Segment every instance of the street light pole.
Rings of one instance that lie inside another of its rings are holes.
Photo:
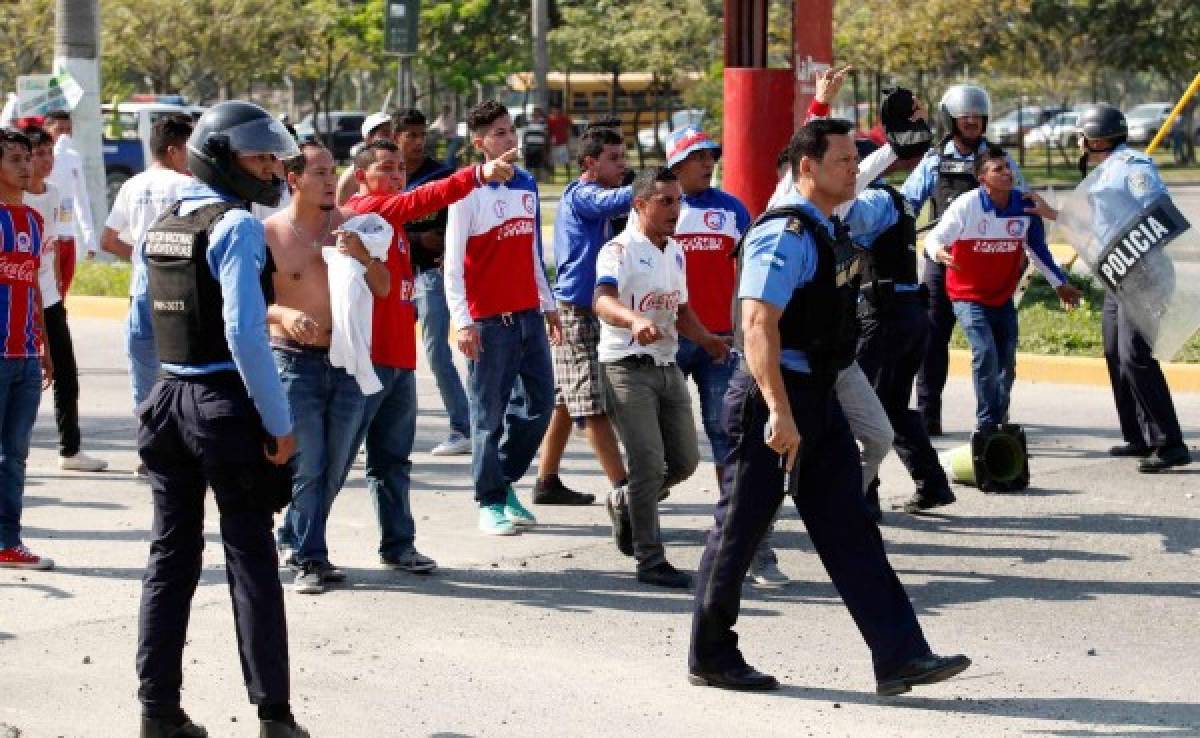
[[[534,82],[533,101],[535,106],[545,110],[548,106],[548,58],[547,37],[549,21],[548,8],[548,0],[531,0],[532,4],[531,12],[532,24],[534,72]]]
[[[72,112],[72,140],[84,163],[84,175],[91,205],[93,226],[106,220],[107,203],[102,143],[102,120],[100,102],[100,80],[99,57],[100,45],[98,0],[57,0],[55,46],[53,67],[56,73],[66,71],[80,86],[85,94]]]

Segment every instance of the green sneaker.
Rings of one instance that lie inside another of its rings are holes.
[[[479,528],[486,535],[509,536],[519,533],[516,528],[505,513],[505,506],[501,504],[495,504],[480,507]]]
[[[507,498],[503,508],[504,513],[512,525],[520,527],[533,527],[537,525],[537,521],[534,515],[522,505],[517,496],[513,488],[510,484],[507,489]]]

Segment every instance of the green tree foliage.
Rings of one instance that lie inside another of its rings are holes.
[[[47,19],[54,16],[54,3],[50,0],[19,0],[15,2],[0,3],[0,90],[16,90],[16,77],[29,74],[50,73],[53,54],[53,32],[47,26]]]
[[[439,79],[442,85],[461,93],[469,92],[476,83],[486,86],[501,83],[509,73],[532,68],[530,0],[425,0],[421,5],[419,62],[422,67]]]

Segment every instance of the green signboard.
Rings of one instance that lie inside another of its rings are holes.
[[[416,53],[418,41],[418,24],[420,8],[420,0],[385,0],[385,51],[403,55],[412,55]]]

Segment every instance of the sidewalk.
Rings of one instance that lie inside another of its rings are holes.
[[[333,511],[329,535],[333,559],[349,573],[349,583],[318,598],[287,593],[295,710],[318,738],[417,736],[881,736],[1200,735],[1200,705],[1194,687],[1200,639],[1195,623],[1200,586],[1197,466],[1151,478],[1103,452],[1118,441],[1110,393],[1102,388],[1018,382],[1012,414],[1030,433],[1033,488],[1021,495],[987,496],[966,487],[945,514],[918,518],[888,512],[882,534],[935,650],[970,654],[976,664],[959,679],[888,700],[875,698],[868,655],[791,508],[786,508],[777,537],[782,567],[795,581],[777,591],[748,588],[739,629],[747,658],[786,683],[779,693],[752,696],[691,687],[684,680],[691,596],[636,584],[630,562],[612,549],[604,507],[535,509],[543,524],[533,532],[502,541],[477,535],[466,457],[434,458],[427,452],[447,431],[432,378],[422,370],[413,499],[420,548],[442,564],[436,575],[422,578],[378,569],[373,510],[357,468]],[[133,430],[118,322],[80,319],[72,320],[82,373],[85,448],[110,460],[115,470],[98,476],[60,472],[54,462],[51,402],[43,401],[30,462],[24,531],[29,545],[59,561],[54,573],[0,571],[0,737],[9,725],[25,737],[111,738],[134,735],[137,715],[134,657],[137,602],[151,516],[148,489],[133,480]],[[196,597],[185,664],[185,708],[217,738],[256,736],[257,725],[241,684],[215,511],[210,498],[204,573]],[[716,494],[708,462],[661,506],[670,558],[694,572]],[[955,378],[948,388],[945,448],[963,443],[974,411],[969,382]],[[563,471],[567,483],[602,494],[604,479],[585,445],[573,439]],[[883,466],[883,495],[890,502],[906,497],[911,486],[893,455]],[[1200,394],[1175,396],[1188,438],[1200,438]]]

